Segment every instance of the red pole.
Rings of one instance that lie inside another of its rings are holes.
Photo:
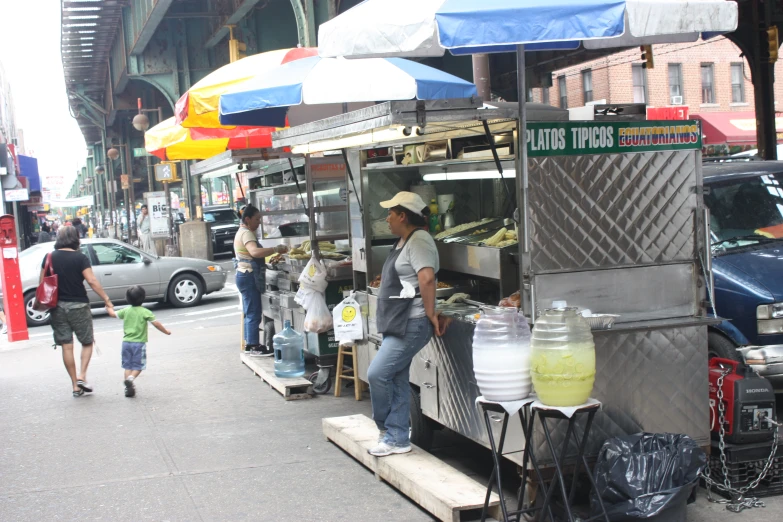
[[[0,266],[2,273],[3,305],[8,331],[8,338],[9,342],[28,340],[29,338],[26,321],[26,313],[21,282],[19,262],[19,252],[14,217],[10,215],[1,215],[0,220],[0,250],[2,250],[2,262]]]

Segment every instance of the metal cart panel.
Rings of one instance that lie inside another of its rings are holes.
[[[700,158],[692,150],[642,153],[532,158],[529,164],[529,211],[532,272],[537,273],[663,263],[695,259],[694,211],[700,199],[695,190],[701,182],[697,165]]]

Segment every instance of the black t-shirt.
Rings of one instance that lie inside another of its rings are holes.
[[[58,300],[64,301],[89,303],[84,283],[83,270],[91,267],[89,259],[82,253],[78,251],[54,250],[52,253],[52,268],[54,272],[58,277]],[[44,269],[48,255],[42,260],[42,267]]]

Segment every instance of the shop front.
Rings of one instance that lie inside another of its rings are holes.
[[[757,149],[756,120],[755,112],[747,111],[745,112],[708,112],[692,115],[693,119],[701,122],[703,135],[703,153],[704,157],[723,156],[743,153]],[[776,122],[778,144],[783,144],[783,118],[777,117]]]

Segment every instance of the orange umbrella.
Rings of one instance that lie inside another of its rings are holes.
[[[227,150],[234,150],[250,148],[272,148],[271,135],[276,129],[271,127],[240,127],[232,129],[221,129],[185,128],[177,124],[174,116],[149,129],[145,134],[145,147],[148,152],[163,160],[203,160],[214,156]]]
[[[177,101],[175,109],[176,122],[186,128],[193,128],[232,129],[234,126],[224,126],[219,123],[218,112],[220,95],[232,88],[250,79],[264,74],[264,72],[280,65],[299,59],[317,55],[317,48],[294,48],[292,49],[283,49],[252,55],[224,66],[212,72],[194,85]]]

